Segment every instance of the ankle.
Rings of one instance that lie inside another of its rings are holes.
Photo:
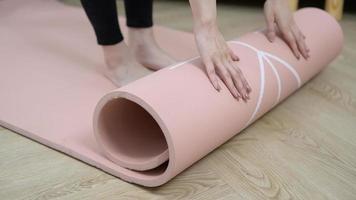
[[[114,45],[108,45],[102,46],[103,51],[106,65],[107,65],[108,69],[114,69],[121,65],[123,63],[129,62],[127,61],[131,59],[132,59],[133,56],[131,55],[130,50],[124,41]]]
[[[129,26],[128,31],[128,43],[130,47],[135,49],[138,48],[144,48],[154,44],[155,43],[154,32],[153,34],[153,29],[152,27],[146,28],[130,28]]]

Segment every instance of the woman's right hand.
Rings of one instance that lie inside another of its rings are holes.
[[[222,80],[231,93],[237,100],[242,99],[246,102],[250,98],[249,93],[251,92],[251,88],[245,78],[237,63],[239,59],[237,55],[233,52],[227,44],[224,38],[220,32],[215,22],[211,22],[213,23],[197,24],[194,27],[194,32],[197,45],[200,55],[205,67],[208,77],[215,88],[219,91],[221,88],[218,81],[218,76]]]

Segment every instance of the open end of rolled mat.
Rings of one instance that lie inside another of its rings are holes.
[[[98,115],[98,131],[100,134],[100,142],[108,158],[120,166],[134,170],[143,171],[153,169],[159,166],[163,163],[168,160],[168,146],[164,135],[160,127],[151,114],[138,104],[126,98],[113,98],[104,105]]]

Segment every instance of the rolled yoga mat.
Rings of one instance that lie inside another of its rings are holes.
[[[4,56],[0,61],[0,124],[37,141],[81,160],[127,181],[146,186],[158,186],[165,183],[242,130],[288,96],[320,71],[341,52],[343,36],[340,27],[334,19],[322,10],[308,8],[298,11],[295,15],[295,20],[305,35],[311,56],[308,61],[296,59],[285,43],[278,39],[273,43],[268,42],[262,32],[252,32],[228,43],[240,59],[238,64],[252,87],[251,100],[246,103],[235,101],[225,86],[219,93],[214,89],[205,74],[199,58],[193,58],[152,74],[114,91],[115,87],[99,73],[95,69],[102,59],[99,52],[90,26],[82,10],[65,6],[53,1],[34,0],[30,3],[16,0],[0,1],[1,46],[0,53]],[[197,56],[192,35],[159,27],[155,29],[159,44],[178,59]]]
[[[240,58],[239,66],[252,87],[251,100],[246,103],[236,101],[225,87],[221,92],[217,92],[207,78],[203,65],[199,57],[169,67],[107,94],[101,99],[96,108],[94,116],[94,133],[101,148],[108,158],[119,165],[134,170],[137,175],[131,176],[129,180],[142,185],[155,186],[166,182],[222,144],[253,122],[300,87],[319,72],[339,54],[342,48],[342,32],[336,21],[323,11],[310,8],[298,11],[295,15],[295,20],[305,35],[311,56],[307,61],[303,59],[297,60],[284,42],[279,39],[272,44],[266,40],[265,35],[261,32],[250,33],[228,43],[232,49]],[[148,176],[144,173],[160,166],[160,171],[153,176]]]

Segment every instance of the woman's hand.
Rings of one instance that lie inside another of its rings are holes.
[[[211,82],[216,89],[220,90],[221,88],[218,81],[218,75],[225,84],[233,96],[238,100],[241,98],[246,102],[249,98],[249,94],[251,91],[251,89],[245,78],[236,63],[239,59],[234,53],[227,45],[225,40],[220,32],[217,27],[215,23],[211,24],[205,24],[201,26],[195,26],[194,30],[197,46],[206,69],[207,74]]]
[[[264,11],[265,17],[267,24],[267,37],[271,43],[273,42],[276,36],[277,29],[278,29],[282,37],[289,46],[298,60],[300,57],[300,53],[305,59],[309,58],[309,50],[305,42],[305,37],[299,29],[293,18],[292,14],[289,8],[287,0],[266,0],[264,7]]]
[[[190,0],[190,3],[192,10],[194,22],[194,33],[198,49],[205,67],[208,77],[215,88],[220,91],[221,87],[218,81],[218,76],[222,80],[229,90],[232,95],[237,99],[241,98],[246,102],[249,98],[249,94],[251,91],[250,87],[236,63],[239,59],[228,46],[225,40],[219,30],[216,23],[216,0]]]

